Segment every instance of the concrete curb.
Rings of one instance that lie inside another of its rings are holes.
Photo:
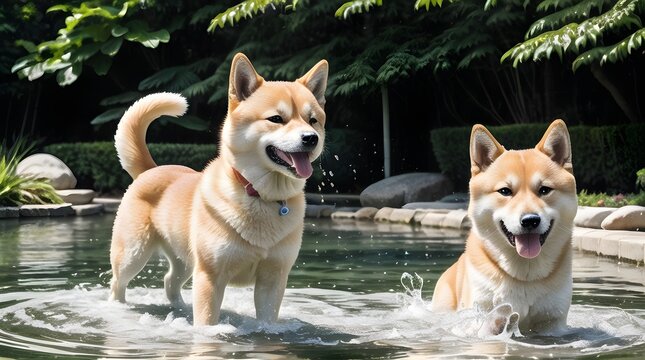
[[[99,214],[104,212],[115,213],[121,203],[121,199],[111,198],[95,198],[91,203],[76,205],[71,203],[39,205],[25,205],[18,207],[0,207],[0,219],[27,217],[49,217],[72,216],[83,216]]]

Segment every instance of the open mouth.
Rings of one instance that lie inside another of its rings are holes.
[[[290,170],[295,175],[300,178],[308,178],[313,174],[313,169],[309,157],[310,152],[286,152],[281,150],[274,146],[271,145],[266,148],[266,153],[271,160],[278,165],[283,166]]]
[[[531,259],[538,256],[548,236],[553,225],[553,220],[551,220],[549,227],[543,234],[533,233],[514,234],[507,229],[503,221],[500,221],[501,228],[511,246],[515,247],[518,254],[523,257]]]

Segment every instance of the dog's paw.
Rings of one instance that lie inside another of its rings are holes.
[[[519,314],[513,311],[511,304],[501,304],[495,308],[486,315],[480,328],[479,327],[478,335],[480,338],[484,338],[502,335],[506,333],[509,337],[513,335],[519,335],[519,330],[518,326],[519,320]]]

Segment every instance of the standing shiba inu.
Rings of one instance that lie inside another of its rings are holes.
[[[325,134],[324,94],[328,75],[328,64],[323,59],[302,77],[293,82],[269,82],[258,75],[251,63],[243,54],[237,54],[232,61],[229,83],[228,113],[222,129],[218,156],[201,173],[182,166],[156,166],[146,146],[145,137],[147,126],[160,115],[181,116],[187,108],[186,100],[178,94],[162,93],[149,95],[136,102],[123,116],[116,132],[115,143],[121,164],[134,180],[124,196],[115,220],[111,248],[112,279],[111,299],[124,302],[126,286],[143,267],[155,250],[161,249],[169,260],[170,268],[164,279],[166,293],[172,304],[183,305],[180,288],[193,275],[193,313],[195,325],[210,325],[218,321],[226,284],[243,285],[255,284],[254,297],[257,318],[262,321],[276,321],[290,270],[297,257],[301,244],[305,203],[303,190],[306,180],[313,172],[311,163],[322,151]]]
[[[469,216],[472,222],[472,229],[466,243],[465,251],[454,265],[442,274],[436,285],[432,301],[433,310],[442,311],[476,307],[489,311],[502,304],[508,304],[495,309],[499,312],[487,332],[494,334],[499,333],[510,323],[517,323],[519,314],[519,328],[523,331],[547,332],[565,327],[572,294],[572,253],[571,238],[574,218],[577,210],[576,184],[573,176],[570,139],[565,123],[556,119],[533,150],[506,151],[483,125],[475,125],[472,130],[470,142],[471,171]]]

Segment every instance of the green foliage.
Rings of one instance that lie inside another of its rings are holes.
[[[84,65],[89,65],[98,75],[105,75],[111,67],[112,59],[119,51],[124,41],[135,42],[149,48],[155,48],[161,43],[167,43],[170,39],[170,32],[166,29],[152,30],[149,23],[136,19],[144,10],[145,3],[138,0],[112,0],[109,4],[93,1],[85,1],[76,6],[68,4],[61,4],[50,7],[47,12],[62,12],[71,14],[65,19],[65,27],[58,31],[59,36],[53,40],[43,42],[37,45],[26,43],[29,54],[17,60],[11,70],[22,78],[34,80],[46,74],[56,74],[56,80],[62,87],[71,84],[80,76]]]
[[[122,168],[119,163],[113,142],[94,142],[92,143],[68,143],[54,144],[46,146],[45,151],[59,158],[73,170],[80,186],[92,188],[103,192],[112,191],[124,191],[132,181],[130,177]],[[153,157],[158,165],[175,164],[187,166],[196,170],[201,171],[209,161],[216,156],[216,145],[182,144],[151,144],[147,145]]]
[[[538,10],[547,10],[552,7],[556,12],[545,16],[534,23],[527,32],[525,41],[516,45],[505,53],[502,57],[502,61],[513,59],[513,67],[528,60],[535,61],[550,57],[555,53],[561,58],[566,54],[573,54],[577,56],[572,65],[574,71],[583,65],[589,65],[593,63],[603,64],[607,62],[614,63],[622,60],[643,46],[645,34],[640,17],[645,11],[645,7],[642,0],[585,0],[580,2],[568,4],[560,9],[560,4],[553,1],[539,3]],[[630,34],[622,40],[616,43],[603,46],[604,38],[611,39],[616,34]],[[603,12],[604,7],[612,4],[611,8]],[[595,12],[601,12],[595,16],[590,16]]]
[[[168,67],[164,68],[141,81],[138,86],[138,91],[129,91],[103,99],[100,104],[110,108],[96,117],[90,122],[94,125],[99,125],[113,121],[118,121],[133,102],[144,96],[146,92],[179,92],[188,97],[192,97],[205,94],[210,90],[208,85],[215,86],[215,84],[201,79],[200,75],[209,72],[215,64],[215,59],[207,57],[187,65]],[[192,130],[203,131],[209,128],[209,122],[195,115],[185,115],[180,118],[164,117],[160,123],[172,123]]]
[[[636,176],[637,176],[636,185],[639,190],[644,191],[645,191],[645,168],[644,168],[637,171]]]
[[[573,166],[578,188],[594,191],[627,192],[635,190],[633,177],[636,170],[645,167],[645,154],[642,150],[645,146],[645,124],[631,124],[627,125],[591,127],[587,126],[573,126],[569,128],[572,144]],[[465,188],[470,177],[469,142],[471,128],[442,128],[431,131],[431,139],[434,153],[441,171],[450,177],[458,187]],[[508,149],[519,149],[532,148],[540,139],[546,129],[546,124],[524,124],[495,127],[488,127],[494,136]]]
[[[17,174],[17,167],[20,162],[33,148],[34,144],[29,144],[23,138],[19,138],[12,146],[8,146],[4,141],[0,149],[0,205],[9,206],[18,206],[28,204],[40,204],[63,203],[51,185],[48,180],[25,176]]]
[[[351,15],[359,13],[368,12],[371,7],[382,6],[382,0],[354,0],[343,3],[334,14],[338,18],[347,19]]]
[[[242,19],[250,18],[261,12],[264,13],[267,7],[275,8],[278,6],[283,6],[287,9],[295,9],[299,0],[245,0],[219,14],[212,19],[207,31],[213,31],[217,29],[217,27],[224,28],[227,23],[231,26],[233,26]]]
[[[578,195],[578,204],[582,206],[605,207],[620,207],[628,205],[636,205],[645,206],[645,192],[623,194],[609,195],[603,192],[599,193],[592,193],[582,190]]]

